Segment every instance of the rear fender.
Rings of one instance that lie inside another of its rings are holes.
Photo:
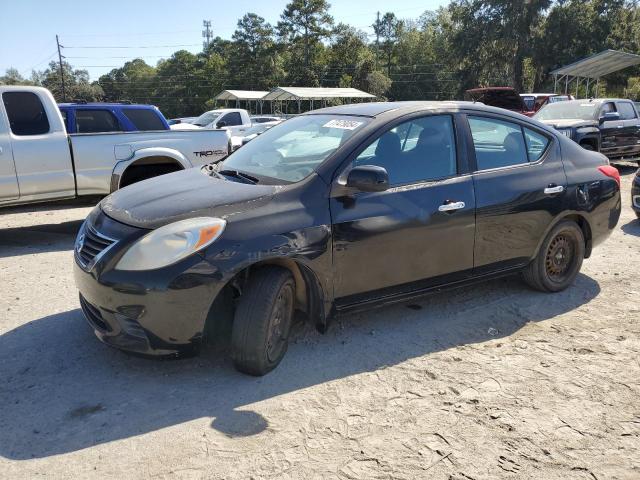
[[[162,147],[143,148],[132,152],[130,145],[117,145],[115,149],[116,160],[121,160],[115,165],[111,176],[110,191],[113,192],[119,188],[121,179],[124,173],[131,165],[144,163],[146,161],[153,163],[174,163],[178,164],[184,169],[192,167],[192,163],[180,152],[174,149]],[[157,159],[160,161],[153,160],[151,159]]]

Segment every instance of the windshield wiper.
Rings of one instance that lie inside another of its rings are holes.
[[[249,183],[253,184],[257,184],[259,182],[258,178],[252,176],[243,172],[236,170],[223,170],[215,172],[216,173],[237,178],[244,180]]]

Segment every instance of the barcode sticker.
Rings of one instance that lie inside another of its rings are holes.
[[[363,122],[354,121],[350,120],[332,120],[323,125],[324,128],[333,128],[349,130],[353,130],[359,127]]]

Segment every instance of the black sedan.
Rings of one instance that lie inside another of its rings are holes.
[[[456,286],[500,275],[521,273],[525,281],[538,291],[557,292],[570,286],[594,246],[606,239],[620,219],[619,174],[600,153],[586,151],[550,127],[505,110],[463,102],[412,102],[348,105],[309,112],[270,129],[220,163],[163,176],[127,187],[104,199],[85,220],[75,244],[75,276],[83,312],[99,338],[110,346],[145,354],[169,355],[197,351],[220,321],[232,320],[231,353],[238,370],[259,376],[276,367],[285,354],[294,311],[300,311],[323,332],[335,312],[404,300],[449,286]]]

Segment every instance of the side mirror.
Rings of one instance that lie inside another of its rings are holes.
[[[600,118],[600,123],[603,123],[609,121],[616,121],[620,120],[620,114],[617,112],[607,112],[601,117]]]
[[[227,123],[224,121],[220,121],[216,124],[216,128],[221,129],[219,128],[223,128],[227,126]]]
[[[361,165],[353,168],[348,174],[346,182],[346,186],[365,192],[379,192],[387,190],[389,187],[389,179],[387,171],[382,167],[370,165]]]

